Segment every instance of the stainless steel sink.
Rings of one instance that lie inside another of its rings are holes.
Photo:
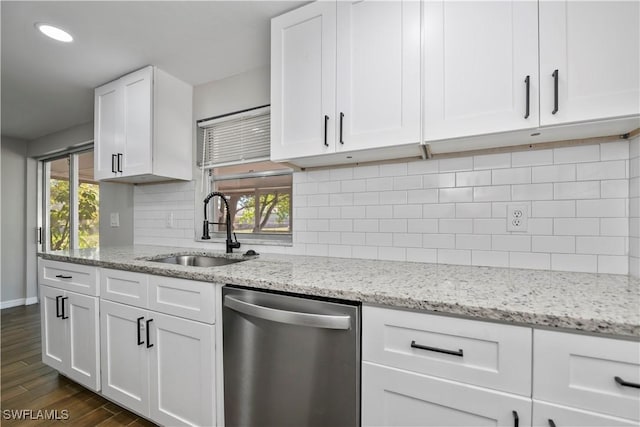
[[[225,265],[241,262],[247,259],[230,258],[201,255],[179,255],[169,257],[149,260],[148,261],[187,266],[208,267],[224,266]]]

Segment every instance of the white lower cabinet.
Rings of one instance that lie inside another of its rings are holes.
[[[163,425],[215,425],[215,402],[214,398],[215,380],[214,326],[108,301],[101,300],[101,338],[103,395]]]
[[[362,369],[362,425],[368,426],[526,426],[531,424],[531,400],[527,398],[405,371],[364,361]]]
[[[623,426],[638,426],[637,422],[633,421],[568,407],[535,400],[533,402],[533,426],[538,427],[570,427],[601,427],[608,426],[612,427]]]
[[[98,308],[98,298],[47,286],[40,285],[41,307],[42,349],[43,362],[75,381],[94,391],[100,391],[100,368],[99,345]]]

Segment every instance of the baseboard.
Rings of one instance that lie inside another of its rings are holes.
[[[25,299],[25,305],[28,305],[37,304],[39,301],[38,297],[30,297]]]
[[[6,301],[4,301],[0,302],[0,309],[10,308],[16,306],[25,305],[25,298],[19,298],[21,299],[17,299]]]

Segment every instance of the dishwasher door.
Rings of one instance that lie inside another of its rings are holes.
[[[360,306],[355,304],[339,303],[225,286],[223,292],[224,410],[226,427],[241,426],[297,427],[308,426],[360,426]]]

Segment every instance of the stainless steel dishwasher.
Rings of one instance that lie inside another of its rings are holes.
[[[330,301],[224,286],[223,294],[224,415],[226,427],[241,426],[299,427],[310,426],[360,426],[360,305],[355,303]]]

